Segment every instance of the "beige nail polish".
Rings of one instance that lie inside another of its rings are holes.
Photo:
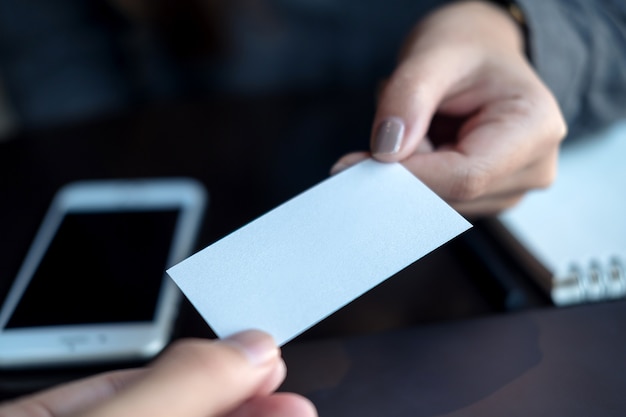
[[[381,122],[378,127],[372,143],[372,152],[375,154],[390,154],[397,153],[400,149],[404,133],[404,123],[399,117],[390,117]]]

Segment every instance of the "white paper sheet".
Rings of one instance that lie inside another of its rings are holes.
[[[168,273],[219,337],[226,337],[238,331],[254,328],[269,332],[280,346],[399,271],[469,228],[470,224],[400,164],[389,164],[366,160],[322,182],[169,269]]]

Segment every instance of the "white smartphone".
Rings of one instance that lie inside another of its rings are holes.
[[[181,294],[164,270],[190,255],[208,202],[208,194],[199,182],[188,178],[157,179],[92,180],[70,183],[59,190],[55,196],[0,310],[0,368],[8,369],[52,365],[80,364],[122,360],[146,360],[159,353],[170,339],[177,314]]]

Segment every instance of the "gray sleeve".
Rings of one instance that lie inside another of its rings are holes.
[[[541,77],[555,95],[567,121],[571,135],[581,134],[601,127],[617,119],[626,118],[626,2],[621,0],[519,0],[516,2],[524,12],[528,28],[528,43],[530,59]]]

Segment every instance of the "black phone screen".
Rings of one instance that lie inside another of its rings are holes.
[[[151,321],[154,316],[162,284],[168,256],[179,211],[171,210],[85,213],[71,213],[65,216],[28,286],[6,326],[8,328],[99,323],[134,322]]]

